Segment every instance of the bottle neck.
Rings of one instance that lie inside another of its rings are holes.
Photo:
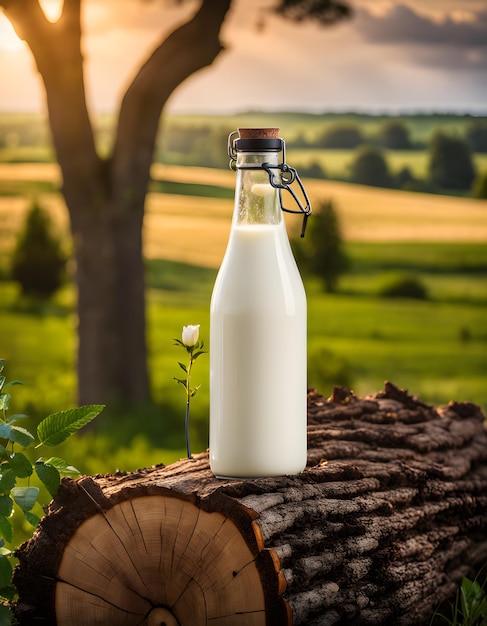
[[[270,184],[268,172],[261,167],[262,163],[267,163],[277,166],[279,153],[275,152],[256,153],[252,152],[238,152],[236,166],[237,170],[235,204],[233,226],[272,225],[276,225],[282,222],[282,213],[279,200],[279,191]]]

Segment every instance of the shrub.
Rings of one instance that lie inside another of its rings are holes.
[[[23,294],[44,297],[50,297],[63,283],[66,263],[66,258],[59,239],[54,235],[49,215],[42,209],[38,203],[34,202],[27,216],[25,224],[19,235],[12,259],[11,266],[11,277],[20,283]]]
[[[426,288],[419,278],[408,274],[401,274],[393,275],[387,278],[379,290],[379,295],[383,297],[394,298],[402,298],[427,299],[428,295]]]
[[[351,172],[351,179],[355,182],[361,184],[382,187],[391,187],[391,177],[386,160],[381,150],[371,146],[365,146],[359,150],[357,155],[352,163],[350,168]]]

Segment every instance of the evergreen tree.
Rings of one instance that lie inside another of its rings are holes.
[[[18,237],[17,244],[13,253],[11,267],[11,277],[20,283],[23,294],[32,295],[43,297],[49,297],[63,284],[66,262],[66,258],[63,252],[60,240],[52,233],[52,225],[49,214],[35,201],[29,211],[23,228]]]
[[[348,268],[349,264],[343,245],[338,216],[331,201],[322,202],[314,212],[309,221],[305,239],[293,240],[293,246],[299,266],[304,270],[321,277],[324,283],[325,291],[331,293],[336,292],[340,275]]]

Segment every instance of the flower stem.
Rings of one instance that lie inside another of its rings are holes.
[[[185,430],[187,457],[191,458],[190,444],[189,427],[190,400],[191,398],[191,389],[190,385],[191,379],[191,372],[193,361],[192,349],[189,353],[190,353],[190,359],[189,364],[187,369],[186,386],[186,393],[187,397],[186,404]]]
[[[190,404],[189,399],[186,404],[185,428],[186,445],[187,455],[188,459],[191,458],[190,444],[189,431],[189,420]]]

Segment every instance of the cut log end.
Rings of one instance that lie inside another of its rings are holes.
[[[81,605],[88,608],[82,624],[142,624],[146,618],[149,626],[189,624],[226,623],[229,615],[246,615],[248,624],[265,625],[265,602],[256,559],[235,524],[221,513],[209,513],[185,500],[161,495],[134,497],[88,519],[76,530],[63,553],[57,574],[56,603],[57,626],[73,625]]]

